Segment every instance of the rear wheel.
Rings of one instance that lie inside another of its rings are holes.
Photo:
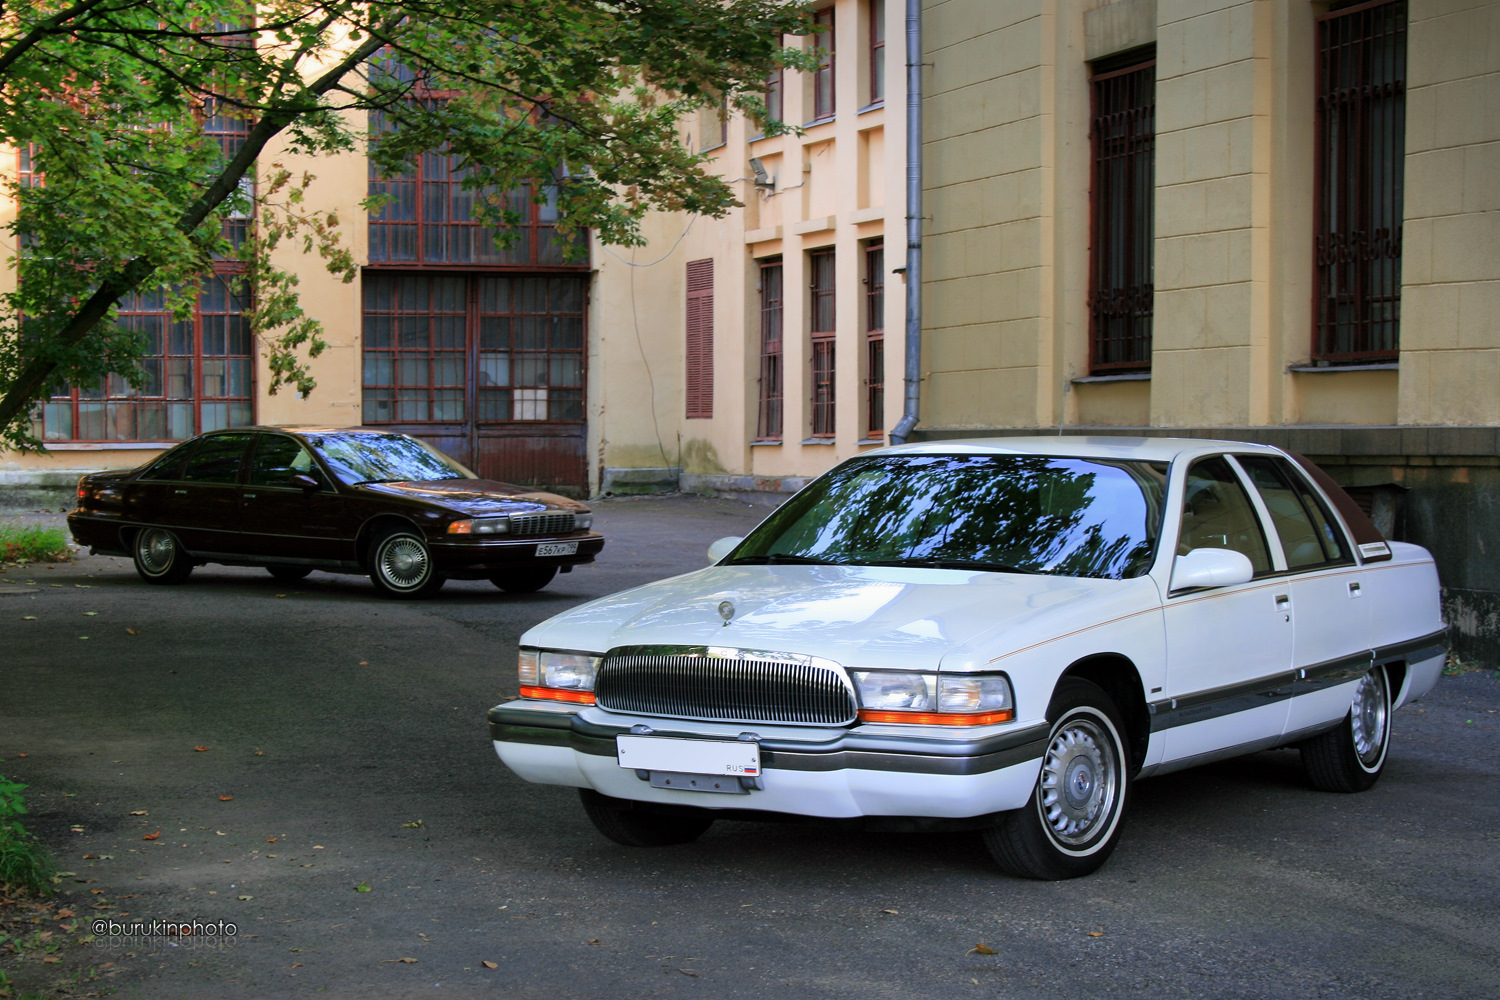
[[[132,548],[134,565],[140,577],[151,584],[176,584],[185,581],[193,570],[193,564],[172,532],[162,528],[144,528],[136,534]]]
[[[311,572],[311,568],[294,566],[273,565],[265,567],[276,582],[285,583],[292,583],[302,580]]]
[[[372,546],[370,554],[370,576],[377,589],[387,596],[402,599],[412,599],[426,597],[437,591],[445,581],[437,572],[429,549],[423,538],[411,529],[392,529],[379,536]]]
[[[689,807],[641,803],[607,796],[590,789],[580,789],[580,796],[585,812],[598,831],[610,840],[626,846],[653,847],[687,843],[695,840],[705,832],[715,820],[710,811]]]
[[[557,573],[557,567],[552,566],[505,570],[494,573],[488,578],[495,586],[507,592],[528,593],[539,591],[549,584]]]
[[[1382,772],[1389,745],[1391,702],[1388,677],[1385,666],[1378,666],[1363,676],[1356,687],[1349,713],[1337,728],[1301,743],[1301,755],[1305,773],[1313,786],[1324,791],[1349,793],[1363,791],[1373,786]]]
[[[1060,683],[1047,713],[1052,724],[1031,803],[1004,815],[998,825],[984,832],[984,842],[1001,868],[1014,876],[1057,881],[1093,873],[1107,860],[1118,840],[1130,785],[1129,754],[1123,736],[1125,728],[1115,704],[1100,687],[1082,678],[1066,678]]]

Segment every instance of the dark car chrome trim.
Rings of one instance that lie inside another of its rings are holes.
[[[966,775],[981,774],[1040,759],[1046,748],[1048,726],[1040,725],[969,740],[942,740],[921,736],[872,735],[849,731],[826,743],[760,739],[762,767],[768,770],[827,771],[854,769],[927,774]],[[534,710],[507,704],[493,707],[488,714],[491,738],[498,742],[564,747],[594,756],[615,757],[615,736],[630,732],[630,727],[590,723],[573,714]],[[655,730],[655,735],[702,739],[702,733]]]

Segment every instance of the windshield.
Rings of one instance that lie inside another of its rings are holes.
[[[303,439],[318,452],[331,471],[346,483],[421,481],[477,478],[470,470],[420,440],[396,433],[385,434],[328,432],[303,434]]]
[[[725,562],[730,563],[818,563],[914,566],[1048,574],[1119,579],[1143,574],[1149,567],[1159,526],[1166,474],[1165,464],[1026,456],[918,455],[878,457],[848,462],[807,486],[747,537]]]

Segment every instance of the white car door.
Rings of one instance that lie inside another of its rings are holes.
[[[1222,455],[1196,460],[1187,472],[1177,539],[1177,556],[1201,548],[1231,549],[1248,557],[1256,578],[1238,585],[1169,592],[1164,605],[1168,664],[1165,690],[1154,698],[1153,730],[1164,739],[1162,764],[1169,769],[1196,763],[1230,749],[1242,751],[1274,743],[1282,734],[1287,716],[1294,633],[1291,593],[1286,578],[1280,577],[1258,512],[1235,469]]]
[[[1355,562],[1349,541],[1323,501],[1290,462],[1275,456],[1236,456],[1269,512],[1273,528],[1273,543],[1279,543],[1286,566],[1294,614],[1293,668],[1295,677],[1285,733],[1295,734],[1341,718],[1349,710],[1355,681],[1371,668],[1370,634],[1372,601],[1364,599],[1370,573]]]

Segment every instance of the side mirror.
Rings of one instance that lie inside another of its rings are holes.
[[[290,476],[288,482],[292,485],[309,492],[320,490],[322,485],[314,478],[306,474],[298,473]]]
[[[711,565],[719,562],[737,547],[744,538],[737,536],[727,536],[719,539],[710,545],[707,551],[708,560]]]
[[[1174,561],[1170,585],[1170,590],[1175,591],[1197,588],[1221,587],[1248,582],[1255,576],[1253,566],[1248,557],[1237,551],[1219,548],[1200,548],[1178,557]]]

